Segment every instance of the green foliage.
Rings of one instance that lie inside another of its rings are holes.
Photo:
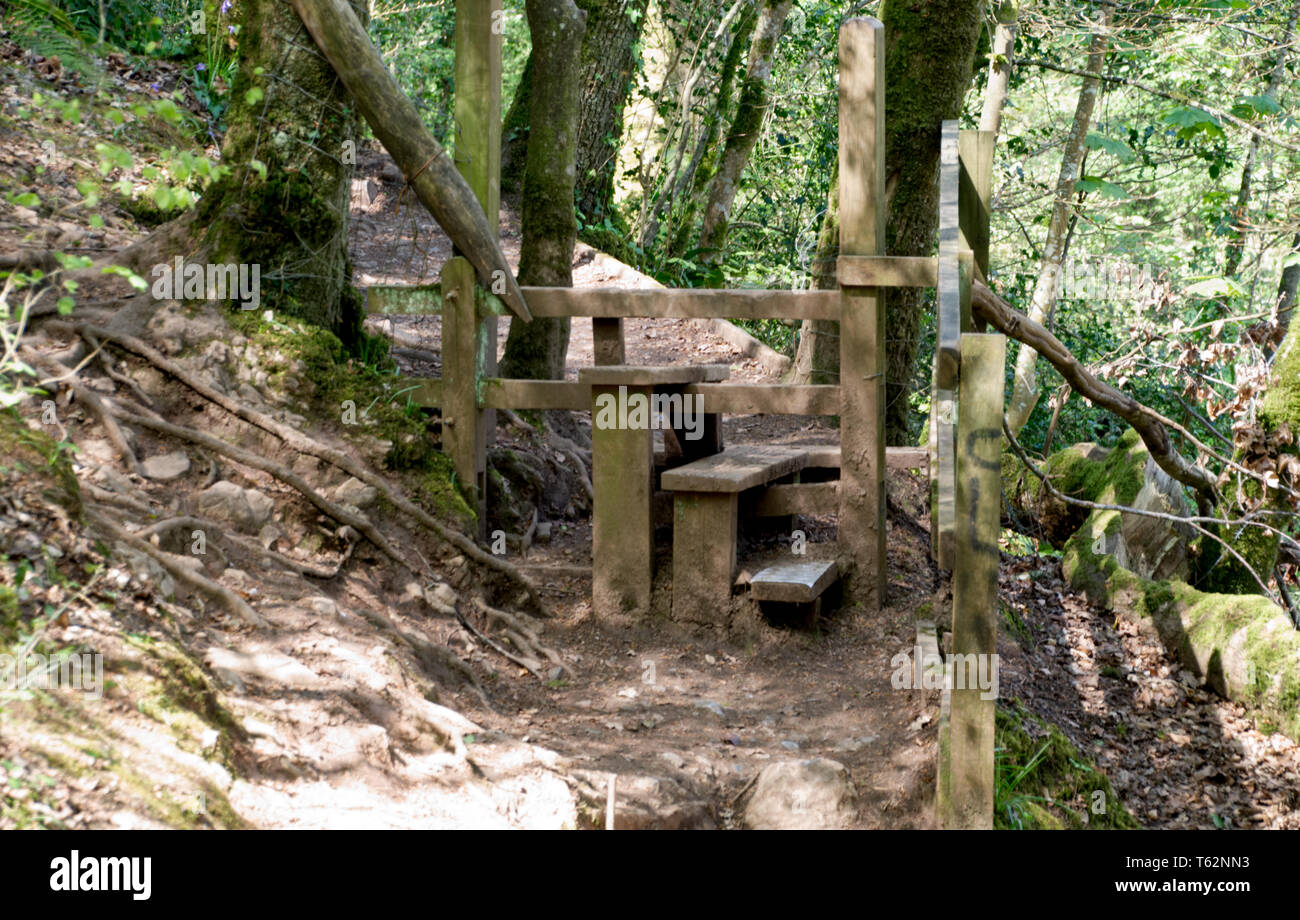
[[[1136,829],[1139,825],[1118,799],[1106,777],[1055,727],[1043,721],[1014,700],[1008,705],[1000,705],[996,711],[995,753],[994,827],[998,829]]]

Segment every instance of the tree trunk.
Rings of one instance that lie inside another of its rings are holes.
[[[707,188],[716,167],[716,156],[713,152],[719,136],[730,115],[732,91],[742,55],[753,32],[757,17],[756,8],[747,0],[738,0],[723,16],[711,39],[699,54],[695,65],[682,82],[676,124],[669,127],[660,159],[667,160],[667,149],[675,147],[671,168],[662,171],[649,215],[642,223],[639,239],[641,248],[648,252],[658,236],[664,216],[691,190],[687,205],[691,212],[688,218],[677,222],[677,230],[670,230],[666,256],[679,255],[687,250],[694,239],[694,213],[697,209],[696,199],[707,197]],[[709,68],[711,60],[720,45],[726,48],[711,113],[698,120],[693,113],[695,89]],[[691,136],[691,127],[697,121],[702,122],[702,131],[687,167],[681,168]],[[675,144],[670,142],[674,133],[678,135]]]
[[[232,170],[208,188],[198,205],[192,226],[205,261],[260,264],[261,307],[293,315],[332,331],[348,344],[358,339],[361,317],[360,300],[352,288],[347,250],[347,232],[354,146],[345,152],[345,142],[356,143],[357,123],[348,93],[330,65],[318,52],[291,5],[273,0],[245,0],[241,4],[240,63],[227,116],[228,128],[221,147],[221,162]],[[354,1],[352,10],[365,21],[366,4]]]
[[[530,52],[510,107],[503,119],[500,187],[503,194],[516,195],[521,189],[525,167],[532,93],[533,56]]]
[[[670,207],[676,200],[681,202],[680,213],[673,218],[674,225],[667,251],[667,257],[683,257],[694,238],[696,216],[701,205],[705,202],[710,184],[716,171],[720,151],[718,145],[720,134],[730,112],[733,90],[742,54],[758,20],[752,7],[746,7],[741,14],[724,58],[712,113],[703,119],[702,131],[688,166],[673,180],[672,192],[649,224],[642,242],[644,248],[658,233],[658,214]]]
[[[581,102],[579,112],[576,163],[576,204],[585,222],[597,221],[611,210],[615,181],[615,169],[623,126],[623,114],[638,62],[637,46],[646,17],[648,0],[581,0],[577,5],[587,13],[586,31],[582,47],[580,81]]]
[[[1056,303],[1068,239],[1075,191],[1086,149],[1085,143],[1100,87],[1100,77],[1107,57],[1113,6],[1103,5],[1101,20],[1090,41],[1086,75],[1081,86],[1070,133],[1065,141],[1049,226],[1040,261],[1040,267],[1028,314],[1032,321],[1043,324]],[[1037,352],[1023,347],[1017,357],[1012,394],[1005,414],[1012,434],[1019,434],[1031,415],[1039,397],[1036,369]]]
[[[771,105],[768,85],[775,47],[791,5],[791,0],[764,0],[751,45],[747,73],[741,89],[737,112],[729,131],[719,167],[713,179],[700,237],[701,263],[718,264],[727,238],[730,214],[745,166],[759,136],[763,121]]]
[[[454,244],[474,266],[481,284],[492,289],[518,318],[532,319],[517,283],[501,251],[495,229],[489,226],[479,202],[448,154],[426,128],[416,108],[402,92],[346,0],[290,0],[311,35],[357,103],[362,115],[405,175],[417,198],[427,207]]]
[[[1251,187],[1260,144],[1260,138],[1257,134],[1252,136],[1243,168],[1239,190],[1232,212],[1232,220],[1235,236],[1229,239],[1225,255],[1224,277],[1231,278],[1236,275],[1243,257],[1249,230],[1248,212],[1251,196]],[[1263,96],[1275,103],[1279,88],[1286,75],[1298,18],[1300,14],[1300,0],[1296,0],[1290,11],[1278,49],[1278,54]]]
[[[839,322],[832,320],[805,319],[801,323],[798,348],[789,382],[800,384],[839,384]],[[838,211],[839,181],[838,160],[834,165],[831,177],[826,210],[819,233],[817,247],[813,265],[813,279],[815,288],[823,290],[835,289],[838,285],[836,267],[839,248],[839,216]]]
[[[880,15],[886,30],[886,104],[887,252],[892,255],[923,256],[933,255],[938,218],[938,154],[942,120],[958,118],[972,77],[974,56],[981,28],[982,0],[884,0]],[[887,294],[887,378],[886,439],[891,446],[912,443],[908,400],[919,337],[922,297],[920,289],[894,289]]]
[[[1285,264],[1280,277],[1276,299],[1276,309],[1277,321],[1284,331],[1288,330],[1295,305],[1300,284],[1300,233],[1297,233],[1293,240],[1289,256],[1290,264]]]
[[[1002,113],[1005,106],[1014,56],[1014,47],[1019,9],[1017,0],[1005,0],[998,8],[998,21],[995,32],[989,66],[988,80],[980,122],[980,129],[992,132],[995,138],[999,131]]]
[[[614,190],[615,168],[623,125],[623,114],[638,61],[636,49],[645,20],[649,0],[578,0],[577,5],[587,16],[578,76],[580,92],[576,158],[575,202],[584,222],[597,221],[611,211]],[[533,57],[530,52],[516,95],[503,123],[502,188],[513,192],[520,188],[525,167],[531,108]]]
[[[523,185],[521,252],[519,278],[522,285],[570,287],[572,283],[572,258],[577,226],[573,206],[578,121],[580,52],[587,15],[570,0],[528,0],[527,13],[533,44],[533,87],[529,137]],[[503,377],[539,379],[562,379],[569,338],[569,319],[537,319],[528,324],[512,322],[500,368]]]

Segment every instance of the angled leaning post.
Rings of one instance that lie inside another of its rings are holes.
[[[845,600],[860,602],[869,612],[877,612],[886,603],[885,460],[884,415],[886,409],[884,295],[882,288],[841,285],[841,469],[838,542],[849,574]],[[870,256],[884,253],[885,207],[885,95],[884,26],[877,18],[853,18],[841,26],[839,49],[839,159],[840,253],[844,256]]]

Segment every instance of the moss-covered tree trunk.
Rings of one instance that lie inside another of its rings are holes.
[[[611,211],[614,188],[614,173],[623,125],[623,114],[637,64],[637,46],[646,17],[648,0],[577,0],[576,4],[587,16],[579,69],[579,111],[577,133],[575,195],[576,206],[585,222],[597,221]],[[533,54],[529,55],[516,95],[503,123],[502,189],[518,192],[522,185],[528,141],[533,81]]]
[[[886,98],[887,252],[894,255],[927,256],[934,252],[938,210],[937,172],[941,123],[959,116],[971,80],[974,54],[981,28],[982,0],[884,0],[880,15],[886,30]],[[890,445],[909,444],[909,396],[919,338],[922,297],[920,289],[893,289],[887,297],[887,384],[886,439]]]
[[[1300,490],[1300,478],[1289,473],[1286,455],[1297,453],[1295,433],[1300,432],[1300,333],[1296,324],[1291,324],[1275,357],[1269,388],[1259,403],[1254,426],[1233,428],[1236,447],[1233,459],[1240,465],[1261,474],[1275,471],[1279,485]],[[1280,539],[1278,533],[1255,526],[1237,524],[1220,526],[1220,532],[1246,564],[1226,552],[1219,554],[1205,581],[1208,590],[1224,593],[1261,593],[1259,579],[1267,583],[1276,565]],[[1288,513],[1293,511],[1282,488],[1270,488],[1258,480],[1230,472],[1223,487],[1224,498],[1221,511],[1229,521],[1259,520],[1278,528],[1285,526]]]
[[[234,83],[220,162],[231,171],[209,187],[198,204],[193,225],[196,242],[206,261],[260,264],[262,307],[294,315],[332,331],[349,343],[358,338],[362,308],[351,282],[347,246],[347,225],[358,122],[349,96],[290,5],[276,0],[241,0],[240,67]],[[366,3],[355,0],[350,5],[364,24],[368,17]]]
[[[579,0],[577,5],[587,13],[586,31],[582,46],[580,80],[580,99],[576,159],[576,205],[585,222],[597,221],[610,212],[615,183],[615,168],[623,126],[623,114],[638,63],[637,48],[646,15],[649,0]]]
[[[746,76],[742,84],[736,115],[729,129],[720,162],[713,177],[699,241],[702,264],[715,264],[719,262],[727,239],[731,210],[737,194],[742,174],[759,136],[763,120],[771,106],[770,81],[773,54],[792,0],[764,0],[751,43]]]
[[[572,283],[572,256],[577,231],[573,203],[575,179],[579,93],[579,64],[586,14],[571,0],[528,0],[527,13],[533,45],[532,101],[523,188],[521,260],[518,278],[522,285],[569,287]],[[530,324],[512,322],[501,364],[501,376],[536,379],[557,379],[563,376],[569,335],[569,320],[536,318]]]

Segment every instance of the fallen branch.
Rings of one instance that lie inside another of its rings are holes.
[[[973,316],[1032,349],[1051,363],[1075,391],[1096,405],[1117,415],[1135,429],[1161,469],[1177,481],[1191,488],[1196,494],[1198,507],[1204,515],[1217,501],[1218,497],[1214,479],[1208,471],[1187,461],[1174,449],[1165,425],[1136,400],[1099,379],[1080,363],[1063,343],[1040,324],[1015,310],[984,284],[977,280],[972,283],[971,298]]]

